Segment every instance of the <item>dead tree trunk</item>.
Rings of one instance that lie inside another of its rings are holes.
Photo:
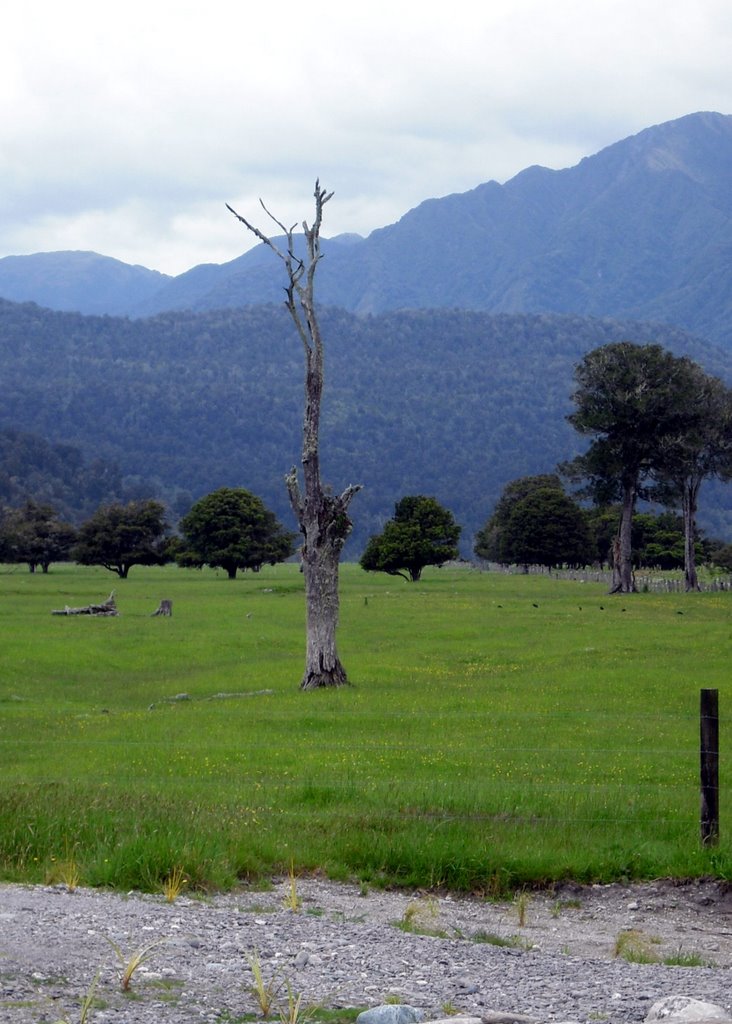
[[[62,609],[52,610],[51,615],[63,615],[67,616],[78,615],[105,616],[117,616],[118,612],[116,606],[115,597],[115,593],[113,590],[106,602],[99,604],[92,604],[81,607],[72,607],[66,606]]]
[[[700,591],[696,563],[695,539],[696,529],[697,496],[701,481],[692,480],[685,482],[683,492],[682,505],[684,529],[685,591]]]
[[[286,477],[288,494],[304,540],[302,548],[302,566],[305,578],[306,606],[306,665],[300,687],[307,690],[347,683],[346,672],[338,656],[336,640],[339,606],[338,575],[340,554],[352,527],[348,512],[349,504],[361,485],[349,485],[337,498],[324,489],[320,478],[319,447],[320,412],[323,387],[324,352],[321,331],[314,304],[314,277],[320,258],[320,233],[324,206],[332,196],[315,181],[315,217],[312,227],[303,222],[306,251],[304,260],[295,254],[294,227],[286,228],[261,204],[266,213],[281,230],[286,238],[287,248],[285,253],[268,237],[229,206],[230,211],[283,261],[287,272],[286,305],[303,345],[306,365],[302,463],[303,487],[301,491],[295,466]]]

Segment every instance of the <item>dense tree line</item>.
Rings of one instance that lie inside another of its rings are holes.
[[[629,336],[689,354],[709,371],[732,380],[732,357],[668,328],[565,316],[487,314],[442,310],[358,317],[335,310],[324,310],[322,319],[328,347],[322,429],[324,480],[363,482],[347,557],[361,554],[369,537],[382,531],[400,494],[429,494],[450,508],[462,527],[462,552],[468,555],[474,536],[510,479],[537,473],[580,452],[584,443],[567,422],[574,367],[587,351]],[[245,486],[260,496],[288,530],[295,527],[282,479],[300,450],[302,386],[299,343],[283,310],[272,307],[163,315],[142,321],[53,313],[28,304],[0,303],[0,367],[5,385],[0,426],[31,432],[119,466],[121,488],[84,507],[87,516],[100,501],[158,498],[180,517],[197,498],[222,486]],[[711,486],[703,507],[707,531],[717,536],[732,532],[732,496]],[[53,494],[40,499],[62,507]]]
[[[90,514],[101,502],[119,497],[123,491],[121,474],[116,466],[98,458],[86,459],[79,446],[64,443],[52,444],[42,437],[14,429],[0,429],[0,505],[19,507],[28,500],[51,506],[64,518],[77,523],[86,515]]]
[[[696,518],[700,487],[705,479],[732,480],[732,391],[687,357],[676,356],[659,346],[619,342],[600,347],[585,355],[575,370],[574,410],[567,418],[579,432],[591,438],[588,450],[560,467],[565,476],[584,485],[580,493],[594,501],[595,509],[587,512],[566,494],[557,475],[534,476],[513,481],[504,491],[493,514],[476,537],[475,550],[479,557],[505,562],[550,565],[608,561],[613,568],[613,591],[628,593],[635,589],[633,570],[641,559],[666,568],[682,562],[687,590],[698,589],[696,562],[711,550],[700,551]],[[655,500],[680,512],[681,534],[678,515],[637,517],[638,501]],[[612,522],[615,528],[609,538],[607,528]]]
[[[570,477],[585,481],[584,493],[599,503],[620,502],[621,512],[617,534],[613,542],[613,591],[627,593],[635,589],[632,571],[632,526],[638,500],[653,497],[681,507],[684,524],[684,565],[687,590],[698,589],[695,548],[697,504],[700,487],[705,478],[714,476],[724,481],[732,477],[732,392],[718,379],[710,376],[687,357],[679,357],[658,345],[641,345],[624,342],[605,345],[585,355],[575,370],[574,410],[567,418],[577,430],[591,438],[588,449],[562,468]]]
[[[613,563],[613,543],[617,535],[622,512],[621,506],[584,506],[573,496],[567,493],[558,474],[544,474],[513,481],[506,486],[493,512],[476,536],[474,551],[478,559],[506,564],[539,565],[548,567],[598,565],[607,566]],[[673,511],[643,511],[635,514],[632,521],[632,567],[639,568],[677,569],[685,567],[684,517]],[[707,562],[727,568],[732,565],[730,554],[731,545],[707,539],[698,530],[695,539],[695,553],[698,563]]]
[[[0,562],[26,562],[32,573],[39,565],[46,574],[52,562],[72,560],[84,565],[100,565],[124,579],[135,565],[161,565],[174,561],[185,568],[222,567],[233,580],[239,569],[257,571],[265,564],[275,564],[294,555],[294,535],[286,531],[258,497],[243,489],[222,488],[198,501],[178,523],[179,534],[173,534],[165,507],[153,499],[101,505],[78,529],[60,519],[54,508],[29,500],[20,508],[0,507]]]

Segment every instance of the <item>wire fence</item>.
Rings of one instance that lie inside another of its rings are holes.
[[[590,568],[552,568],[536,565],[527,566],[515,564],[508,565],[489,562],[479,563],[479,568],[494,572],[513,575],[537,575],[555,579],[564,579],[578,582],[611,585],[613,579],[611,570]],[[642,571],[634,573],[635,585],[640,592],[675,593],[685,591],[685,582],[682,575],[672,576],[665,572]],[[699,587],[702,592],[719,592],[732,591],[732,576],[728,575],[699,580]]]

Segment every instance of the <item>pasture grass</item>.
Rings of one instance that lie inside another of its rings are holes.
[[[491,896],[569,878],[585,882],[663,876],[732,876],[732,850],[727,823],[729,764],[725,710],[732,632],[732,594],[643,594],[609,597],[601,585],[484,573],[462,568],[428,569],[418,585],[343,565],[340,649],[352,686],[302,694],[298,689],[304,654],[303,580],[295,565],[277,565],[232,581],[214,571],[135,567],[124,581],[101,569],[57,564],[46,577],[11,566],[0,570],[0,753],[4,783],[0,795],[0,878],[33,882],[53,881],[72,862],[78,884],[162,892],[174,870],[184,873],[189,891],[228,888],[275,874],[317,872],[370,884],[456,889]],[[722,839],[716,849],[699,845],[698,708],[700,687],[720,689]],[[116,588],[119,618],[53,617],[50,609],[97,602]],[[173,618],[150,617],[163,597],[173,600]]]

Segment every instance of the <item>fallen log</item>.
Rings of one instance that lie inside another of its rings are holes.
[[[66,606],[62,609],[56,609],[51,611],[51,615],[67,615],[116,616],[119,614],[117,610],[115,599],[115,593],[113,590],[106,602],[98,604],[92,604],[81,607],[72,607]]]

